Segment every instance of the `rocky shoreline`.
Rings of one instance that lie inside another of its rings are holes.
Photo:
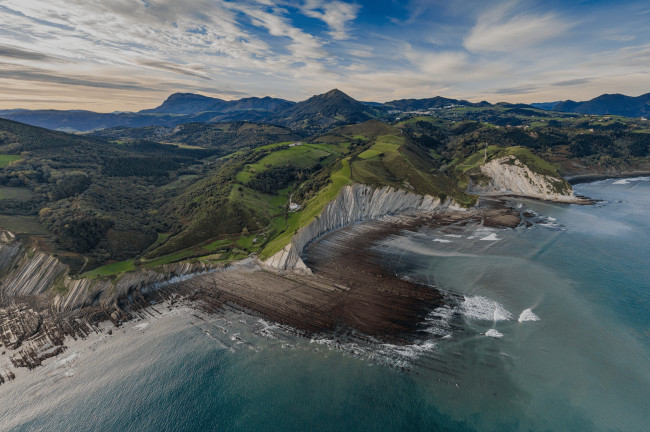
[[[630,178],[639,177],[650,176],[650,171],[629,171],[627,172],[621,172],[605,174],[583,174],[571,176],[566,177],[567,181],[572,185],[610,179]]]
[[[196,275],[190,279],[166,284],[156,289],[134,291],[120,298],[117,307],[89,306],[72,311],[56,311],[43,296],[17,296],[0,302],[0,384],[15,377],[14,368],[33,368],[66,351],[66,340],[87,338],[91,333],[106,331],[101,324],[110,321],[115,328],[130,320],[160,314],[161,303],[167,302],[165,307],[173,307],[177,304],[189,305],[207,313],[218,313],[226,308],[243,311],[293,328],[301,334],[349,334],[397,344],[408,343],[416,337],[424,317],[432,310],[444,304],[443,294],[433,288],[402,280],[381,267],[372,246],[388,236],[406,230],[416,230],[424,226],[437,227],[453,224],[480,224],[493,227],[513,228],[522,223],[521,217],[506,206],[501,199],[484,199],[480,208],[469,211],[448,210],[431,213],[413,213],[354,224],[325,235],[306,246],[304,257],[312,270],[312,275],[295,272],[270,271],[251,258],[225,269]]]

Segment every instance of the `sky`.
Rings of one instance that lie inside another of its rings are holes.
[[[376,1],[318,0],[284,1],[262,0],[0,0],[0,109],[85,109],[105,112],[138,110],[157,106],[172,92],[192,92],[225,99],[267,95],[297,101],[337,88],[360,100],[382,102],[396,99],[441,96],[478,101],[542,102],[568,99],[587,100],[604,93],[622,93],[634,96],[650,92],[650,1],[579,0],[444,0]]]

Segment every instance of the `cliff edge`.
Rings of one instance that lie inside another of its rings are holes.
[[[267,259],[263,263],[266,267],[275,270],[292,270],[307,273],[311,272],[302,260],[301,254],[309,242],[328,232],[356,222],[378,218],[383,216],[411,211],[436,211],[450,206],[457,207],[449,202],[443,202],[438,198],[428,195],[420,195],[403,190],[390,187],[376,188],[367,185],[355,183],[343,187],[335,199],[328,203],[320,214],[307,225],[297,230],[290,242],[284,248]]]

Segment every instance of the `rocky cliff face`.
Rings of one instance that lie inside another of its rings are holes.
[[[0,244],[0,276],[2,280],[0,287],[0,298],[7,300],[13,297],[41,295],[46,297],[57,311],[68,311],[91,305],[111,308],[121,299],[138,291],[154,289],[161,284],[172,282],[179,277],[204,272],[210,269],[206,265],[199,263],[180,263],[166,265],[158,271],[143,269],[127,273],[116,279],[109,278],[99,279],[71,278],[68,274],[68,267],[60,262],[56,257],[37,251],[16,241],[9,244]]]
[[[496,195],[510,195],[534,198],[551,201],[572,203],[580,201],[574,194],[573,190],[569,183],[561,177],[554,177],[537,173],[513,155],[508,155],[489,161],[480,167],[481,173],[490,180],[485,184],[475,184],[471,186],[472,192]]]
[[[356,222],[378,218],[390,214],[396,214],[411,211],[434,211],[450,205],[432,196],[424,196],[409,192],[388,187],[377,189],[370,186],[358,184],[343,187],[336,199],[328,203],[320,215],[306,226],[299,229],[293,237],[290,243],[279,252],[264,261],[264,265],[274,270],[292,270],[309,273],[310,271],[300,257],[307,243],[328,232]]]

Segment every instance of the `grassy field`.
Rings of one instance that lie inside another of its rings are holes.
[[[115,262],[107,264],[89,271],[82,274],[81,277],[86,278],[94,278],[98,277],[109,276],[134,270],[135,269],[134,260],[127,260],[125,261]]]
[[[1,169],[7,166],[11,163],[13,162],[21,159],[21,155],[1,154],[0,155],[0,169]]]
[[[377,142],[374,144],[367,150],[359,154],[358,157],[361,159],[369,159],[374,158],[380,155],[392,152],[396,152],[399,147],[404,143],[403,139],[394,135],[390,135],[386,136],[382,136],[377,138]]]
[[[162,244],[169,238],[170,234],[171,233],[159,233],[156,242],[152,245],[149,248],[153,250]]]
[[[331,183],[320,191],[320,193],[308,201],[302,211],[290,214],[283,232],[267,244],[260,254],[261,259],[265,259],[280,251],[285,246],[290,242],[291,238],[299,228],[305,226],[311,222],[314,218],[320,214],[327,204],[335,198],[344,186],[352,183],[349,158],[345,158],[336,166],[331,175]]]
[[[31,200],[34,196],[33,192],[29,188],[25,187],[14,187],[0,186],[0,199],[13,199],[21,201],[26,201]]]
[[[0,227],[8,230],[16,234],[47,234],[47,232],[40,223],[38,216],[26,216],[4,215],[0,215]]]
[[[246,184],[257,173],[263,172],[271,168],[291,165],[298,168],[310,168],[319,162],[321,158],[326,158],[333,153],[312,146],[303,144],[285,149],[275,151],[261,159],[255,163],[246,165],[243,170],[238,173],[236,177],[239,182]],[[269,148],[268,146],[262,148]]]
[[[505,148],[494,146],[488,146],[487,151],[487,161],[509,155],[513,155],[528,166],[533,171],[539,174],[555,177],[559,176],[557,169],[549,162],[535,155],[527,148],[518,146]],[[484,162],[485,156],[485,151],[481,150],[465,159],[463,162],[457,165],[457,169],[464,172],[477,168]]]

